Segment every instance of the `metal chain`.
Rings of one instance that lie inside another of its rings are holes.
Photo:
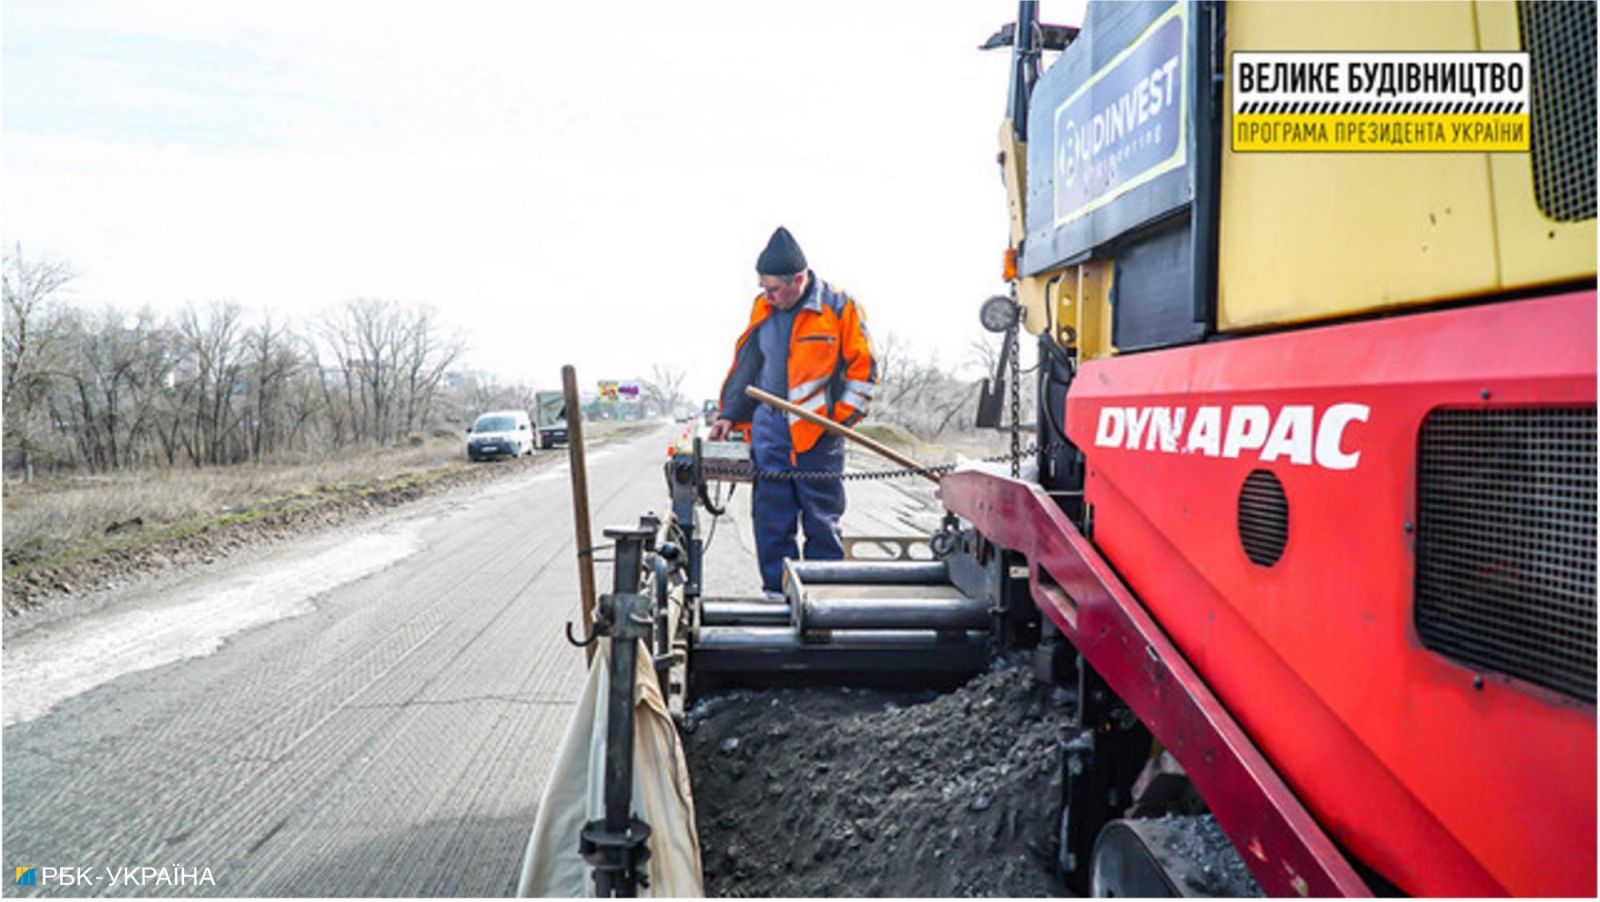
[[[1019,335],[1022,317],[1021,310],[1016,310],[1005,340],[1009,343],[1010,359],[1009,373],[1010,389],[1010,443],[1011,473],[1012,478],[1019,478],[1021,456],[1020,443],[1020,372]],[[1011,288],[1011,301],[1016,304],[1015,283]]]
[[[834,479],[846,481],[875,480],[916,476],[926,474],[945,475],[955,470],[959,463],[948,463],[918,468],[914,467],[894,469],[841,472],[819,471],[755,471],[753,475],[764,479],[792,481]],[[1030,443],[1028,447],[1016,452],[1009,452],[972,460],[967,462],[999,463],[1017,459],[1020,454],[1032,454],[1039,450],[1037,443]],[[1051,443],[1045,447],[1045,453],[1050,454],[1067,447],[1061,443]]]
[[[1033,454],[1040,449],[1036,441],[1024,450],[1021,446],[1020,336],[1022,315],[1020,309],[1003,339],[1010,344],[1009,381],[1010,426],[1009,431],[1010,449],[1008,453],[979,459],[978,462],[993,463],[1010,461],[1010,476],[1020,478],[1021,461],[1024,454]],[[945,475],[953,471],[959,464],[951,463],[933,466],[840,473],[822,471],[753,471],[756,478],[793,481],[835,479],[845,481],[876,480],[926,475]],[[1047,456],[1063,448],[1064,444],[1052,443],[1043,451]],[[1012,287],[1012,299],[1015,304],[1015,286]]]

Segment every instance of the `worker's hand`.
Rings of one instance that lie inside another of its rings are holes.
[[[726,440],[733,428],[733,422],[727,419],[718,419],[711,427],[707,436],[708,440],[715,441],[719,441]]]

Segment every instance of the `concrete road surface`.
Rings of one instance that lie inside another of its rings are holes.
[[[543,783],[583,677],[582,655],[561,639],[563,622],[578,619],[578,593],[567,469],[563,461],[480,489],[429,499],[381,519],[121,593],[93,609],[8,623],[4,652],[3,839],[4,895],[493,896],[510,894]],[[590,451],[589,481],[596,541],[603,524],[630,525],[645,511],[667,512],[663,452],[682,426],[661,428]],[[931,485],[904,480],[850,484],[846,534],[921,534],[934,525]],[[707,591],[719,595],[756,594],[759,585],[751,548],[748,486],[740,486],[716,530],[708,560]],[[34,867],[37,886],[17,886],[16,867]],[[602,564],[596,581],[604,592],[612,577]]]

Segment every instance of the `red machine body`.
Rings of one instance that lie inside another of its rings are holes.
[[[971,470],[950,475],[941,481],[940,495],[947,508],[968,518],[984,536],[1027,557],[1030,591],[1038,606],[1175,756],[1205,798],[1213,799],[1212,812],[1236,844],[1263,888],[1272,896],[1368,896],[1367,888],[1319,825],[1102,556],[1043,490],[1028,481]]]
[[[1596,294],[1581,292],[1215,342],[1087,362],[1065,402],[1067,433],[1086,456],[1085,500],[1093,509],[1092,547],[1036,488],[976,472],[946,479],[945,502],[995,541],[1029,555],[1034,599],[1184,765],[1268,892],[1339,894],[1363,891],[1338,852],[1295,824],[1298,803],[1336,844],[1412,895],[1592,896],[1595,892],[1596,727],[1595,706],[1503,675],[1464,666],[1422,646],[1413,618],[1418,434],[1425,416],[1439,408],[1594,406]],[[1266,567],[1248,558],[1238,526],[1241,484],[1258,469],[1280,480],[1290,515],[1281,557]],[[1152,636],[1169,639],[1180,662],[1165,660]],[[1217,754],[1235,757],[1237,766],[1217,767]],[[1246,738],[1229,740],[1230,723]]]

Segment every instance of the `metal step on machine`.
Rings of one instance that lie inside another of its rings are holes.
[[[695,677],[717,682],[771,681],[772,677],[892,677],[895,681],[940,682],[942,677],[965,678],[987,666],[992,615],[988,599],[969,596],[951,582],[948,563],[942,560],[908,561],[846,560],[838,561],[787,561],[785,570],[784,601],[705,599],[699,607],[699,621],[692,631],[691,660]]]

